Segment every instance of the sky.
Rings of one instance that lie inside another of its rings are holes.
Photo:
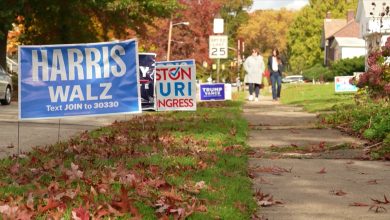
[[[283,7],[287,9],[294,10],[298,10],[308,4],[308,0],[253,0],[254,3],[250,9],[250,12],[252,12],[256,10],[260,10],[271,9],[277,10]]]

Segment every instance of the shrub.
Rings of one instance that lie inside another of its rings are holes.
[[[388,102],[384,101],[378,102],[374,102],[369,100],[366,102],[362,102],[354,104],[347,106],[343,105],[335,107],[336,113],[325,116],[325,120],[329,123],[337,125],[341,125],[352,128],[353,131],[362,134],[366,138],[373,141],[384,141],[387,137],[390,132],[390,106]]]
[[[390,65],[388,59],[390,55],[390,37],[389,37],[384,47],[379,51],[374,51],[369,54],[367,62],[368,66],[368,70],[363,74],[359,77],[359,81],[355,82],[358,87],[363,89],[367,89],[368,92],[372,98],[377,99],[383,98],[388,100],[390,97]]]
[[[333,79],[333,75],[331,71],[330,71],[325,67],[321,64],[319,63],[315,65],[314,66],[303,71],[303,75],[305,79],[310,80],[310,81],[314,79],[314,80],[319,81],[317,80],[332,81]]]
[[[364,72],[365,70],[365,60],[364,55],[360,57],[350,58],[339,60],[335,62],[331,65],[330,70],[332,72],[333,76],[344,76],[353,75],[354,72]]]

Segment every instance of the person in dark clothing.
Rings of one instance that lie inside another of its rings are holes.
[[[268,68],[270,72],[271,83],[272,87],[272,96],[274,101],[277,101],[280,97],[281,90],[281,86],[282,74],[284,66],[278,50],[277,48],[273,49],[272,54],[268,59]]]

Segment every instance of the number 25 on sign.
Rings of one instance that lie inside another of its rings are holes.
[[[210,35],[209,40],[209,58],[213,59],[224,58],[228,58],[228,39],[227,35]]]

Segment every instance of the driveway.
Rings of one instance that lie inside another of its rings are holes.
[[[133,115],[120,115],[104,116],[82,117],[73,117],[61,119],[30,120],[26,121],[18,121],[18,106],[15,102],[8,106],[0,106],[0,158],[20,153],[27,152],[34,146],[44,146],[53,144],[59,141],[63,141],[85,130],[91,130],[108,125],[115,121],[121,121],[129,119]]]

